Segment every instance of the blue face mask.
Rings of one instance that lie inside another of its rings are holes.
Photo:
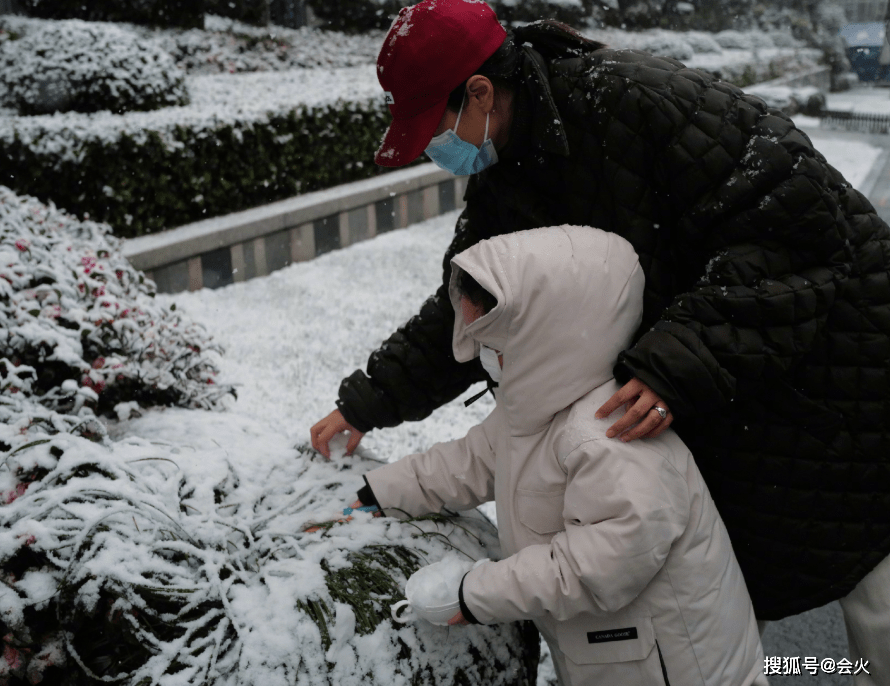
[[[488,138],[489,118],[487,114],[484,140],[480,148],[459,138],[456,133],[462,112],[462,102],[454,128],[446,131],[432,139],[425,152],[436,165],[456,176],[464,176],[477,173],[494,164],[499,160],[492,141]]]

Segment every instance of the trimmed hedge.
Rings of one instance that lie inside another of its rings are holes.
[[[19,0],[22,7],[28,15],[39,18],[52,19],[81,19],[89,21],[128,22],[138,24],[170,27],[203,28],[205,11],[203,0]]]
[[[47,21],[38,29],[16,40],[6,41],[0,48],[0,103],[6,101],[24,115],[67,111],[90,112],[105,110],[120,112],[135,110],[145,111],[189,103],[184,80],[185,74],[175,63],[171,55],[152,42],[140,39],[135,33],[108,23],[90,23],[79,20]]]
[[[216,111],[186,117],[191,108],[173,108],[165,111],[116,117],[109,115],[67,115],[70,126],[57,117],[11,117],[0,121],[0,183],[45,201],[50,200],[67,211],[113,225],[116,235],[130,237],[150,233],[379,174],[372,158],[391,118],[379,98],[362,93],[358,84],[351,90],[331,86],[334,92],[355,92],[355,101],[319,101],[309,104],[286,104],[261,112],[226,112],[235,105],[219,103]],[[357,84],[373,81],[373,66],[359,70],[346,70]],[[317,75],[332,82],[335,72]],[[284,79],[283,73],[258,76]],[[206,80],[238,77],[198,77]],[[292,90],[285,81],[280,90]],[[230,89],[238,91],[237,80]]]

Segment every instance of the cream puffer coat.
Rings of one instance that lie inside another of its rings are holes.
[[[641,319],[644,275],[631,245],[618,235],[585,227],[556,227],[506,234],[479,243],[454,258],[450,294],[457,313],[453,342],[455,358],[463,362],[478,355],[481,343],[503,353],[503,369],[494,412],[462,439],[441,444],[366,475],[381,508],[391,515],[437,512],[442,508],[467,509],[495,499],[504,560],[479,566],[465,576],[462,592],[466,608],[483,624],[532,618],[551,648],[562,685],[618,684],[624,686],[660,684],[726,686],[765,684],[762,649],[749,596],[725,528],[689,451],[674,432],[626,443],[604,435],[616,418],[595,419],[594,411],[618,389],[611,372],[619,353],[628,347]],[[468,326],[464,324],[454,279],[462,268],[498,299],[496,308]]]

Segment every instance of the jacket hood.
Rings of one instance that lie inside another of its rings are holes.
[[[453,340],[454,356],[461,363],[478,356],[481,343],[503,354],[503,370],[497,400],[504,406],[512,435],[529,435],[544,429],[556,414],[613,377],[613,368],[619,353],[629,347],[642,318],[644,275],[637,256],[629,242],[615,234],[588,227],[564,226],[516,232],[481,241],[453,258],[449,294],[456,313]],[[464,324],[456,282],[461,269],[466,271],[497,299],[496,307],[470,325]]]

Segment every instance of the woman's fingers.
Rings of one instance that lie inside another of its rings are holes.
[[[595,418],[604,418],[610,415],[621,406],[637,398],[645,386],[642,382],[635,378],[623,386],[596,411]]]
[[[311,427],[310,432],[312,446],[327,459],[331,458],[329,442],[335,435],[349,431],[350,435],[346,449],[346,454],[351,454],[358,445],[364,434],[358,431],[348,423],[338,409],[334,411]]]
[[[606,432],[607,437],[613,437],[621,435],[629,429],[634,426],[644,422],[651,423],[647,428],[647,431],[655,427],[653,417],[648,416],[649,412],[658,401],[658,396],[652,391],[643,385],[642,382],[638,382],[644,390],[641,391],[621,418],[614,423]],[[653,415],[659,419],[658,412],[653,413]]]
[[[654,429],[647,434],[642,437],[644,438],[654,438],[660,435],[669,428],[673,421],[673,416],[669,411],[666,418],[659,423]]]
[[[346,448],[346,455],[352,455],[353,452],[359,444],[362,439],[364,434],[350,427],[350,436]]]
[[[640,438],[646,438],[653,437],[661,433],[664,429],[662,428],[664,424],[669,424],[672,419],[670,413],[663,419],[653,406],[649,410],[637,424],[625,432],[620,435],[621,440],[626,442]]]
[[[638,379],[634,378],[617,391],[596,413],[596,418],[605,418],[624,404],[625,414],[606,431],[607,438],[619,436],[624,442],[641,438],[658,436],[669,427],[674,418],[669,412],[667,406],[651,388]],[[655,408],[660,408],[666,412],[665,417]]]

